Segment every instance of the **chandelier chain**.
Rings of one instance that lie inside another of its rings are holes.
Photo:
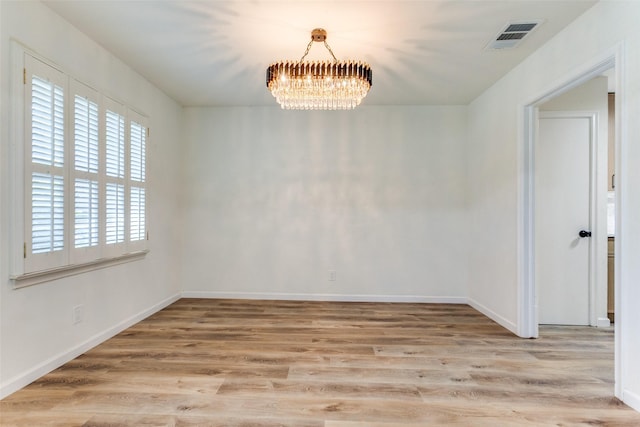
[[[338,61],[332,50],[326,41],[325,39],[324,44],[326,48],[330,53],[334,60],[334,62],[338,62]]]
[[[308,44],[304,53],[299,62],[302,62],[308,54],[314,42],[313,38]],[[324,41],[324,45],[325,47],[329,52],[333,58],[334,62],[338,62],[337,58],[336,57],[331,48],[326,41],[325,39]]]
[[[307,56],[314,41],[312,39],[308,44],[304,53],[299,62],[302,62],[306,56]]]

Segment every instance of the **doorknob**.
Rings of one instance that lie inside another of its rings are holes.
[[[592,236],[592,233],[589,231],[584,230],[580,230],[579,235],[581,238],[590,237]]]

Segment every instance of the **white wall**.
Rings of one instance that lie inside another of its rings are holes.
[[[185,157],[186,185],[183,202],[185,207],[184,286],[187,295],[281,298],[404,301],[465,301],[467,281],[467,252],[468,240],[465,167],[466,107],[363,107],[351,112],[307,112],[283,111],[276,107],[191,108],[185,109]],[[328,281],[331,269],[337,272],[336,281]]]
[[[523,173],[520,149],[523,143],[524,127],[524,106],[557,87],[611,53],[619,43],[623,43],[624,61],[619,66],[624,78],[618,82],[622,109],[622,149],[619,155],[619,200],[621,220],[617,236],[617,263],[620,291],[616,297],[622,306],[624,315],[616,317],[617,337],[620,341],[620,379],[617,392],[627,403],[640,410],[640,339],[637,326],[640,322],[640,264],[637,260],[640,248],[640,188],[637,184],[640,180],[640,106],[640,38],[640,2],[626,1],[605,1],[597,4],[475,100],[469,107],[469,171],[472,235],[475,245],[470,257],[470,300],[496,319],[516,330],[519,322],[517,309],[518,285],[520,278],[518,223],[521,212],[519,184]]]
[[[176,201],[179,191],[180,138],[182,133],[182,108],[125,65],[38,2],[2,2],[0,4],[1,18],[0,61],[1,108],[0,115],[0,237],[0,397],[12,392],[135,320],[171,301],[179,293],[179,278],[174,262],[180,234],[175,228],[180,207]],[[9,173],[10,124],[8,114],[14,102],[9,96],[11,62],[9,38],[16,39],[29,48],[61,66],[70,74],[117,99],[141,110],[149,116],[151,133],[149,152],[149,171],[150,252],[145,259],[109,268],[15,290],[9,280],[9,231],[12,226],[9,216],[9,183],[12,178]],[[79,304],[84,304],[84,322],[72,326],[72,308]]]
[[[609,85],[607,77],[600,76],[592,79],[580,85],[545,102],[539,106],[539,111],[594,111],[599,113],[603,122],[598,124],[599,128],[603,128],[604,132],[603,136],[606,141],[607,137],[608,109],[608,89]]]

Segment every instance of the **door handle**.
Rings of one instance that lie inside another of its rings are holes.
[[[592,232],[584,230],[580,230],[579,233],[579,237],[583,238],[587,237],[591,237],[592,236]]]

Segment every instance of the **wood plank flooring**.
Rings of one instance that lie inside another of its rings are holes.
[[[0,425],[5,426],[166,426],[407,427],[441,425],[468,426],[549,426],[591,425],[640,426],[640,415],[613,397],[613,330],[578,327],[542,327],[539,340],[521,340],[466,305],[455,305],[182,299],[42,378],[0,402]]]

